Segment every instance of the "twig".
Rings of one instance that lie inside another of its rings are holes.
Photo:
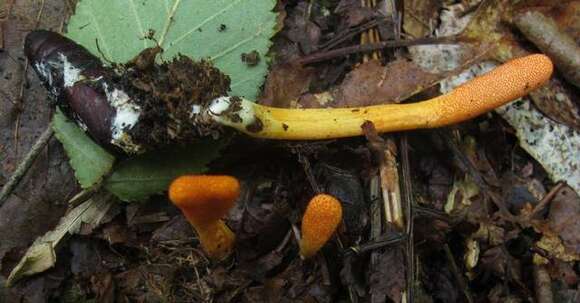
[[[380,38],[377,31],[375,27],[373,27],[362,33],[360,39],[360,44],[365,44],[376,43],[380,41]],[[369,7],[374,8],[376,5],[375,1],[371,0],[361,0],[361,7]],[[379,51],[373,51],[371,55],[373,60],[379,60],[380,56]],[[363,62],[367,62],[370,58],[368,54],[364,54]]]
[[[553,61],[561,75],[578,88],[580,88],[580,48],[572,36],[563,31],[552,18],[548,17],[540,12],[530,10],[516,15],[514,18],[514,22],[518,29],[544,53],[548,55]]]
[[[350,29],[338,36],[320,45],[319,49],[322,53],[322,51],[328,51],[343,42],[347,41],[355,36],[364,32],[371,28],[381,24],[380,22],[376,20],[371,20],[357,27]]]
[[[444,222],[451,223],[453,218],[451,217],[446,213],[437,209],[429,208],[417,205],[413,205],[413,218],[424,217],[439,220]]]
[[[501,215],[506,219],[513,222],[518,222],[518,218],[511,214],[505,204],[505,201],[497,195],[493,191],[480,174],[477,168],[461,150],[455,140],[451,135],[448,130],[443,129],[433,132],[440,137],[450,150],[452,154],[452,158],[462,172],[470,176],[476,185],[484,191],[498,209]]]
[[[14,0],[10,0],[6,2],[5,2],[3,7],[0,7],[0,50],[3,50],[5,46],[5,40],[4,42],[5,34],[5,23],[6,25],[8,19],[11,14],[11,11],[13,6]]]
[[[371,179],[369,188],[370,194],[370,205],[369,209],[370,215],[370,227],[369,238],[371,241],[378,240],[382,233],[381,214],[381,185],[380,176],[378,172],[373,174]],[[370,260],[371,267],[377,265],[379,256],[378,252],[373,252],[371,255],[371,262]]]
[[[530,215],[530,219],[534,217],[546,207],[553,199],[556,195],[566,184],[566,182],[559,181],[557,185],[552,188],[549,193],[545,195],[542,199],[534,208]]]
[[[47,128],[34,144],[22,162],[20,163],[15,171],[8,181],[3,187],[0,193],[0,207],[4,201],[11,193],[19,183],[22,178],[31,166],[38,155],[47,144],[53,135],[53,130],[51,126],[48,126]]]
[[[390,224],[395,227],[398,231],[405,230],[405,218],[403,212],[401,197],[401,191],[399,181],[399,174],[397,162],[397,153],[396,146],[391,137],[384,139],[378,135],[371,121],[367,121],[362,126],[366,137],[369,142],[370,149],[376,154],[380,164],[379,172],[380,171],[383,205],[383,209],[385,216],[384,220],[385,226]]]
[[[401,233],[394,232],[386,233],[386,236],[357,246],[353,246],[346,249],[343,253],[345,256],[349,254],[362,255],[367,254],[365,253],[371,252],[383,247],[399,245],[403,241],[409,240],[405,234]]]
[[[472,297],[467,287],[467,284],[464,278],[460,272],[453,255],[448,244],[444,244],[444,250],[452,269],[454,275],[460,288],[461,288],[467,302],[472,303],[474,302]]]
[[[421,38],[413,40],[399,40],[385,41],[377,43],[372,43],[340,48],[325,52],[320,52],[303,57],[297,60],[297,63],[301,65],[305,65],[328,60],[356,53],[365,52],[363,53],[379,50],[384,48],[388,48],[408,46],[430,44],[453,44],[458,42],[457,36],[451,36],[449,37],[435,37]]]
[[[552,281],[550,275],[545,267],[546,266],[534,264],[533,269],[534,282],[535,288],[536,298],[536,302],[541,303],[554,303],[552,288],[551,290],[551,285]]]
[[[20,126],[21,116],[20,111],[21,113],[21,104],[23,99],[24,91],[26,85],[27,79],[26,79],[28,71],[28,59],[29,58],[25,57],[24,70],[22,74],[20,87],[19,89],[19,93],[14,105],[17,110],[17,115],[15,120],[14,141],[14,145],[16,149],[14,154],[18,154],[18,145]],[[40,8],[38,12],[35,20],[34,29],[38,28],[45,6],[45,0],[41,0]],[[22,47],[24,47],[25,39],[23,39],[22,43]],[[1,198],[0,203],[1,205]]]
[[[403,180],[402,185],[402,199],[404,204],[405,216],[407,218],[405,223],[406,225],[405,232],[407,236],[406,244],[407,256],[407,287],[406,285],[407,293],[407,303],[414,303],[415,268],[414,237],[414,223],[413,194],[409,155],[409,147],[406,133],[402,134],[400,140],[401,162],[401,175]]]
[[[304,155],[299,149],[297,152],[298,158],[298,162],[302,165],[305,175],[311,186],[314,192],[318,194],[323,192],[320,186],[316,180],[312,171],[312,168],[308,159],[306,155]]]

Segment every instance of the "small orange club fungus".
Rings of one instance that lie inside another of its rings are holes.
[[[302,236],[300,243],[300,253],[302,257],[307,258],[314,256],[332,236],[340,223],[342,219],[342,207],[340,202],[333,196],[326,194],[318,194],[310,200],[303,217],[301,230]]]
[[[216,260],[223,260],[229,256],[233,250],[235,238],[235,235],[222,219],[234,205],[240,193],[240,184],[236,178],[229,176],[193,175],[187,175],[176,178],[171,184],[169,188],[169,199],[179,208],[196,231],[203,249],[210,258]]]

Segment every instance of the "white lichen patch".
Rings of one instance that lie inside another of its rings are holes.
[[[111,143],[122,148],[129,153],[136,153],[142,151],[142,146],[134,143],[131,137],[127,132],[138,122],[141,114],[141,107],[134,103],[132,99],[123,91],[116,88],[110,89],[105,82],[103,88],[110,104],[116,111],[115,116],[111,125]]]
[[[554,182],[560,181],[564,181],[578,193],[580,194],[580,133],[574,129],[547,118],[532,106],[529,100],[511,103],[495,110],[515,129],[521,147],[525,150],[541,164]]]
[[[60,58],[63,63],[63,84],[64,88],[71,87],[77,82],[85,78],[81,75],[82,70],[81,69],[76,67],[70,63],[65,55],[61,53]]]
[[[460,67],[462,58],[466,50],[466,46],[459,44],[435,44],[431,45],[421,45],[408,47],[414,63],[427,70],[433,73],[442,73],[454,70]],[[465,14],[465,7],[461,4],[455,4],[446,7],[441,11],[440,20],[440,24],[436,31],[436,36],[441,37],[452,36],[461,33],[468,25],[474,13]]]
[[[497,66],[491,62],[483,62],[481,63],[472,65],[469,68],[457,75],[449,77],[444,80],[440,82],[440,91],[444,94],[449,92],[458,86],[478,76],[486,73],[494,69]]]

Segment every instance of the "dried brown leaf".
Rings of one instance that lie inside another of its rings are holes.
[[[562,240],[565,247],[570,251],[576,254],[580,255],[580,198],[578,194],[568,186],[564,186],[558,193],[552,202],[548,219],[548,223],[551,230],[559,235]]]
[[[404,3],[405,10],[404,11],[404,17],[403,28],[405,32],[415,38],[419,38],[424,37],[432,32],[433,28],[438,21],[437,19],[441,3],[440,1],[431,0],[427,1],[423,0],[406,0]]]
[[[405,258],[401,247],[387,250],[379,256],[378,264],[370,269],[370,292],[377,301],[372,302],[384,302],[384,296],[386,296],[395,302],[401,302],[401,300],[406,283],[405,277]]]
[[[296,107],[292,102],[308,91],[313,76],[315,71],[313,68],[305,67],[299,65],[283,64],[279,64],[272,67],[268,75],[262,97],[260,99],[261,104],[277,107],[287,108]]]
[[[572,89],[563,85],[561,81],[554,77],[551,78],[549,84],[542,87],[537,90],[530,93],[531,98],[535,106],[546,116],[555,121],[566,125],[579,131],[580,131],[580,110],[577,90]]]
[[[549,11],[550,16],[556,21],[560,29],[564,30],[567,34],[574,38],[577,44],[580,44],[580,1],[563,1],[559,3],[561,1],[553,1],[557,4]]]
[[[321,29],[317,24],[309,20],[310,15],[309,12],[309,3],[305,2],[301,2],[295,7],[288,11],[288,15],[285,20],[285,36],[291,41],[298,44],[303,53],[307,54],[313,52],[319,44],[321,37]]]
[[[191,241],[195,236],[193,229],[191,225],[186,219],[183,215],[180,214],[175,216],[169,221],[165,223],[154,231],[151,238],[151,241],[159,243],[159,242],[182,241]]]
[[[404,59],[399,59],[390,63],[386,66],[382,66],[379,61],[373,60],[364,63],[360,65],[348,74],[340,86],[334,91],[335,99],[334,107],[353,107],[373,105],[387,103],[397,103],[421,91],[439,79],[438,75],[432,74],[425,71],[414,64]]]

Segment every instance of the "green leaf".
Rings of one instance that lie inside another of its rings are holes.
[[[101,147],[95,143],[73,122],[67,119],[61,111],[57,110],[53,118],[52,125],[56,136],[63,145],[66,152],[69,158],[77,179],[83,188],[88,188],[99,182],[103,176],[111,171],[115,158]]]
[[[114,172],[104,183],[105,188],[124,201],[143,201],[151,195],[165,191],[168,187],[171,181],[178,176],[186,174],[196,174],[207,170],[206,164],[213,160],[223,146],[225,146],[226,140],[221,141],[203,142],[194,146],[177,148],[154,152],[128,159],[118,164]],[[208,139],[205,141],[212,141]]]
[[[89,49],[92,53],[104,56],[107,60],[115,62],[125,62],[131,59],[146,47],[156,46],[154,41],[145,38],[152,32],[154,38],[164,50],[163,59],[169,59],[180,53],[196,59],[206,58],[210,60],[232,79],[232,94],[255,99],[267,72],[267,61],[265,57],[271,44],[270,39],[275,32],[276,14],[271,11],[276,4],[276,0],[92,0],[80,0],[77,6],[75,14],[70,20],[68,27],[68,36]],[[241,61],[241,54],[257,51],[261,59],[256,66],[249,66]]]
[[[162,58],[167,61],[179,53],[198,59],[209,59],[232,79],[232,94],[255,98],[267,72],[267,62],[265,56],[271,44],[270,39],[275,30],[276,14],[271,11],[277,3],[273,0],[80,0],[68,25],[68,36],[104,60],[123,63],[133,58],[145,48],[155,46],[156,40],[164,50]],[[207,140],[189,149],[145,155],[120,163],[113,174],[104,182],[106,188],[123,200],[128,201],[143,200],[152,194],[165,190],[172,179],[181,174],[203,172],[207,163],[217,157],[224,143]],[[93,184],[111,169],[96,170],[92,167],[100,163],[99,159],[90,157],[88,149],[102,150],[77,128],[77,132],[65,132],[58,137],[64,144],[78,178],[84,188]],[[250,67],[241,61],[241,54],[257,51],[261,58],[257,65]],[[86,146],[82,150],[74,147],[76,145]],[[151,34],[154,39],[145,39]]]

